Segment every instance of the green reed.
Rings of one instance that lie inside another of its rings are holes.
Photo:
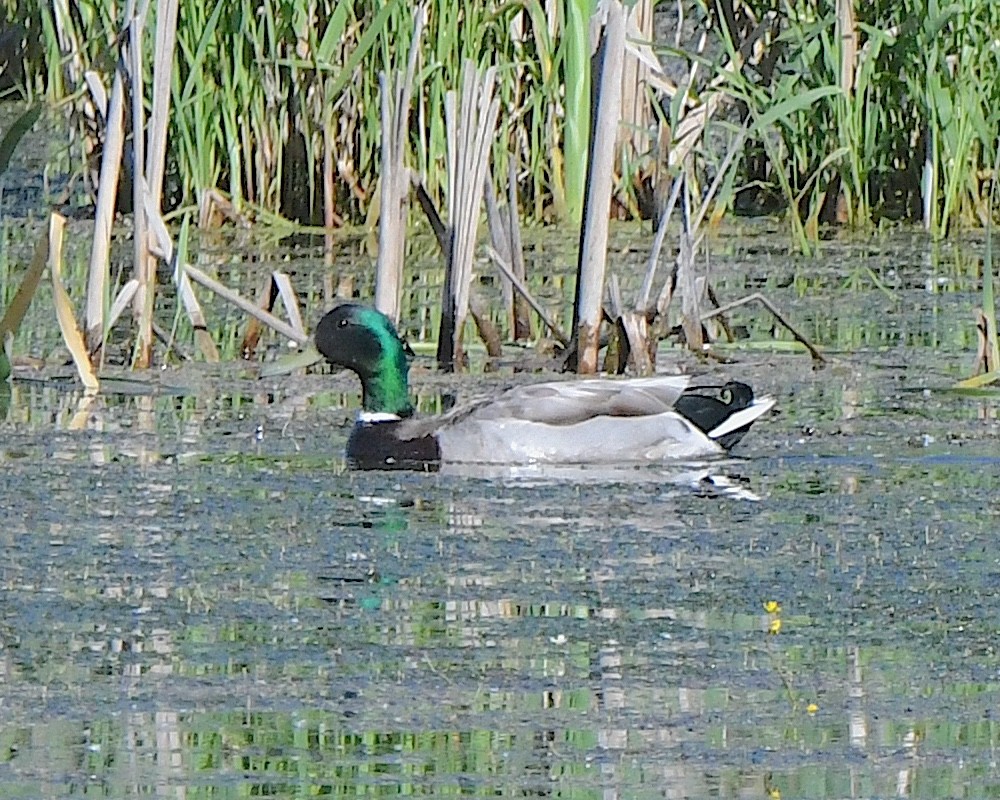
[[[969,0],[945,4],[932,0],[876,1],[851,7],[828,0],[793,0],[779,5],[753,0],[742,5],[754,11],[732,30],[725,24],[710,27],[716,34],[713,58],[666,47],[665,52],[700,65],[699,83],[675,95],[668,116],[676,124],[676,106],[681,95],[701,101],[721,94],[726,102],[736,99],[736,113],[751,120],[743,178],[746,187],[764,197],[769,191],[783,197],[794,241],[801,250],[810,251],[819,240],[819,224],[833,221],[864,226],[884,218],[921,220],[935,237],[957,226],[980,223],[997,210],[988,197],[989,160],[1000,135],[1000,5]],[[726,5],[739,21],[739,5],[727,0],[706,0],[699,5],[706,21]]]
[[[969,0],[944,4],[931,0],[856,4],[856,56],[838,33],[834,2],[808,3],[801,0],[786,5],[777,44],[784,49],[783,61],[768,86],[757,85],[761,108],[768,108],[797,84],[798,91],[828,87],[839,89],[803,110],[796,125],[779,129],[788,166],[779,169],[793,185],[803,185],[816,176],[803,210],[804,217],[817,214],[827,191],[840,191],[846,222],[866,225],[882,214],[918,216],[922,204],[925,226],[938,237],[954,226],[984,219],[989,206],[986,176],[1000,129],[1000,49],[995,36],[1000,27],[1000,5]],[[852,80],[842,86],[845,65]]]

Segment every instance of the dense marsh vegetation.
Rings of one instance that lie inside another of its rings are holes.
[[[460,270],[453,300],[444,299],[439,340],[453,341],[444,321],[454,319],[456,360],[469,304],[468,286],[485,181],[492,244],[505,225],[514,241],[516,220],[498,221],[496,196],[532,222],[582,223],[572,338],[592,372],[602,314],[629,337],[628,359],[640,373],[651,368],[638,356],[666,335],[671,298],[681,298],[684,337],[691,350],[701,350],[702,336],[695,263],[702,223],[732,213],[783,214],[795,249],[813,252],[824,225],[870,226],[887,219],[920,222],[933,238],[989,222],[996,210],[995,171],[1000,147],[1000,6],[982,0],[882,2],[824,1],[681,0],[671,3],[570,0],[424,4],[284,0],[136,3],[95,0],[3,2],[6,93],[30,103],[18,130],[25,131],[42,103],[66,111],[74,134],[70,171],[91,187],[97,205],[83,337],[93,357],[118,315],[130,303],[139,326],[134,364],[151,364],[157,261],[170,265],[193,330],[206,327],[189,281],[221,294],[226,288],[183,262],[190,223],[229,220],[291,221],[328,232],[350,223],[381,231],[375,302],[397,319],[402,265],[401,231],[417,218],[409,212],[414,193],[435,229],[450,276]],[[675,203],[683,210],[676,262],[655,292],[653,282],[663,238],[653,244],[643,288],[630,307],[607,312],[604,266],[607,215],[667,222]],[[472,133],[456,134],[455,92],[485,70],[499,111],[477,135],[487,151],[466,178],[454,172],[458,162],[472,162]],[[134,212],[135,275],[111,297],[107,249],[115,209]],[[991,344],[984,371],[996,376],[996,327],[989,258],[984,267],[982,332]],[[160,217],[183,221],[176,246]],[[508,319],[515,318],[509,274],[504,273]],[[595,174],[612,195],[589,195]],[[472,311],[482,338],[489,341],[485,315]],[[604,49],[612,28],[618,31],[610,62]],[[218,356],[208,340],[198,347],[209,361]],[[612,153],[597,170],[590,155]],[[435,213],[448,207],[447,229]]]
[[[678,171],[679,135],[701,110],[710,135],[698,138],[698,173],[712,175],[720,142],[746,117],[751,121],[744,155],[718,201],[725,209],[790,209],[798,236],[812,239],[818,222],[838,220],[860,226],[887,217],[920,220],[935,234],[984,220],[988,212],[988,182],[1000,124],[1000,5],[982,0],[875,1],[699,2],[660,3],[629,28],[632,46],[656,55],[666,72],[639,70],[631,77],[638,110],[624,122],[618,158],[616,208],[623,216],[650,215],[648,191],[663,170]],[[166,207],[196,204],[208,190],[220,189],[240,208],[327,224],[368,220],[379,206],[379,73],[405,67],[415,3],[228,1],[181,3],[172,94]],[[463,59],[497,67],[501,112],[492,158],[494,176],[505,176],[507,159],[516,158],[524,213],[536,220],[579,219],[589,117],[590,2],[576,0],[468,3],[440,0],[429,6],[411,106],[408,162],[437,198],[445,189],[444,93],[459,85]],[[23,90],[59,103],[70,98],[86,131],[87,71],[108,87],[128,7],[105,0],[77,0],[68,4],[4,0],[7,23],[25,30]],[[100,146],[95,137],[85,157],[95,158]]]

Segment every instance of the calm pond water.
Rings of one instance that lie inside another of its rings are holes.
[[[154,396],[107,395],[84,409],[74,391],[36,380],[18,380],[0,418],[0,541],[0,793],[4,798],[460,795],[474,797],[992,797],[999,794],[1000,620],[1000,398],[942,391],[970,368],[975,342],[971,321],[979,292],[968,254],[934,260],[919,241],[905,235],[879,244],[833,243],[825,261],[801,263],[757,242],[719,247],[727,299],[762,286],[836,358],[829,368],[814,372],[806,356],[773,349],[734,351],[735,364],[712,366],[666,351],[660,365],[746,379],[779,398],[778,412],[757,424],[730,462],[713,466],[743,490],[742,496],[673,469],[491,477],[345,472],[340,458],[357,389],[348,377],[322,374],[256,381],[240,367],[168,369],[156,378],[166,389]],[[514,377],[507,372],[448,380],[417,370],[415,385],[430,408],[444,385],[459,392],[495,388]],[[754,311],[741,318],[760,341],[770,323]]]

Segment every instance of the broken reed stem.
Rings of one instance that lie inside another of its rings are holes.
[[[616,364],[612,364],[614,372],[623,372],[630,357],[636,373],[641,376],[649,375],[654,370],[649,347],[648,324],[644,315],[633,310],[625,310],[621,295],[620,285],[617,274],[611,273],[608,283],[607,301],[604,306],[604,311],[608,319],[615,324],[619,334],[619,357]],[[609,360],[606,354],[604,371],[609,371]],[[625,341],[621,341],[621,333],[624,333]],[[609,343],[608,353],[613,352]]]
[[[284,336],[300,345],[308,343],[309,337],[303,332],[261,309],[257,305],[206,274],[199,269],[191,265],[178,266],[191,280],[208,289]]]
[[[446,254],[448,247],[448,231],[436,209],[433,200],[428,193],[420,177],[415,173],[411,173],[411,184],[416,194],[418,201],[428,220],[442,253]]]
[[[182,263],[186,260],[187,246],[190,224],[190,215],[186,215],[182,224],[176,251],[159,209],[154,207],[154,201],[147,193],[146,200],[146,212],[151,238],[150,249],[154,254],[173,267],[173,274],[179,296],[192,325],[197,346],[208,363],[219,363],[219,355],[215,344],[207,330],[207,322],[187,275],[177,268],[178,259]]]
[[[647,264],[646,272],[636,305],[635,310],[640,313],[646,313],[649,303],[649,299],[658,265],[660,255],[666,236],[670,218],[677,201],[682,184],[682,180],[675,180],[668,202],[660,218],[654,241]]]
[[[814,361],[825,365],[826,360],[822,354],[807,338],[798,332],[766,297],[760,293],[755,293],[706,312],[699,315],[699,321],[703,322],[714,317],[728,312],[738,307],[755,301],[759,302],[767,308],[778,322],[789,331],[789,333],[809,351]]]
[[[567,348],[571,345],[570,339],[566,337],[548,315],[544,308],[532,295],[530,291],[520,278],[515,274],[510,267],[493,247],[487,246],[486,251],[491,260],[500,271],[511,283],[513,287],[537,313],[542,321],[560,343]]]
[[[276,269],[271,276],[292,327],[299,332],[301,336],[308,339],[302,319],[297,295],[287,274]]]
[[[72,304],[61,278],[62,254],[62,245],[66,218],[57,213],[51,213],[50,218],[48,247],[49,259],[49,266],[52,283],[53,299],[59,326],[80,378],[88,393],[95,393],[99,388],[99,383],[83,337],[77,325]]]
[[[491,243],[505,263],[509,265],[511,272],[523,280],[525,272],[519,222],[517,211],[516,168],[512,154],[509,163],[508,194],[508,205],[502,211],[498,203],[491,176],[488,171],[484,183],[484,193],[487,219]],[[507,318],[511,340],[520,341],[531,338],[531,327],[528,309],[523,297],[514,290],[511,282],[501,270],[501,285],[504,310]]]
[[[660,256],[667,232],[667,227],[684,181],[682,176],[675,180],[666,208],[661,216],[647,266],[645,277],[635,308],[637,312],[649,315],[649,300]],[[742,150],[742,146],[748,132],[750,123],[748,119],[731,145],[711,185],[690,226],[692,232],[695,236],[704,219],[710,204],[714,199],[733,161]],[[666,287],[660,297],[670,297]],[[666,308],[657,308],[658,313],[665,313]],[[674,279],[672,275],[667,278],[668,282]]]
[[[217,347],[207,329],[207,321],[198,301],[186,271],[180,270],[180,274],[177,280],[177,290],[193,328],[195,339],[199,350],[207,363],[218,363],[220,359]]]
[[[683,221],[677,258],[677,286],[681,296],[681,323],[688,348],[695,352],[701,352],[704,344],[702,327],[700,321],[700,300],[694,262],[698,244],[697,232],[692,226],[691,194],[689,176],[693,167],[693,156],[689,156],[681,179],[683,183]]]
[[[524,258],[518,207],[519,203],[517,187],[517,162],[520,156],[520,142],[508,162],[508,183],[507,218],[509,225],[509,246],[511,253],[510,265],[514,274],[523,282],[526,278],[526,270]],[[517,341],[531,338],[531,324],[522,296],[513,295],[513,339]]]
[[[333,175],[334,169],[334,136],[332,131],[333,121],[328,119],[323,131],[323,156],[322,179],[323,185],[325,242],[324,254],[330,261],[327,265],[332,267],[333,233],[336,217],[336,188]]]
[[[107,317],[107,326],[109,330],[113,327],[116,321],[129,305],[133,299],[138,287],[138,282],[134,277],[124,284],[110,307]]]
[[[493,184],[492,177],[489,173],[484,183],[484,197],[487,222],[491,243],[501,257],[506,261],[511,261],[510,240],[505,219],[500,210]],[[514,318],[513,305],[513,299],[515,295],[510,281],[501,272],[501,287],[503,303],[512,331]]]
[[[17,332],[40,282],[45,268],[48,255],[48,240],[46,236],[42,236],[36,245],[31,263],[14,296],[0,321],[0,343],[7,333],[13,334]]]
[[[858,35],[854,10],[854,0],[836,0],[835,5],[836,22],[835,27],[835,35],[840,45],[841,58],[840,69],[840,86],[846,96],[850,97],[853,91],[858,49]]]
[[[240,346],[239,351],[244,359],[250,359],[256,351],[263,327],[257,319],[251,318],[248,322]],[[260,289],[257,294],[257,306],[267,312],[271,312],[277,299],[277,287],[273,278],[270,274],[261,283]]]
[[[752,118],[748,117],[737,136],[730,146],[714,177],[713,181],[704,197],[691,225],[692,232],[696,234],[702,223],[710,205],[714,200],[719,188],[726,177],[730,167],[737,156],[743,152],[743,143],[748,133]]]
[[[469,301],[470,314],[487,349],[488,355],[492,358],[502,356],[502,345],[499,332],[489,317],[487,305],[471,291]],[[428,219],[442,253],[447,253],[448,245],[448,232],[422,182],[415,173],[411,173],[411,184],[420,205]],[[490,186],[487,181],[486,188]]]

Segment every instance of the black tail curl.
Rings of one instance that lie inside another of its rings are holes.
[[[698,386],[687,389],[675,403],[675,409],[707,435],[735,413],[751,406],[754,401],[753,389],[748,385],[740,382],[728,382],[721,386]],[[750,423],[720,437],[715,441],[724,449],[729,450],[741,440],[750,427]]]

